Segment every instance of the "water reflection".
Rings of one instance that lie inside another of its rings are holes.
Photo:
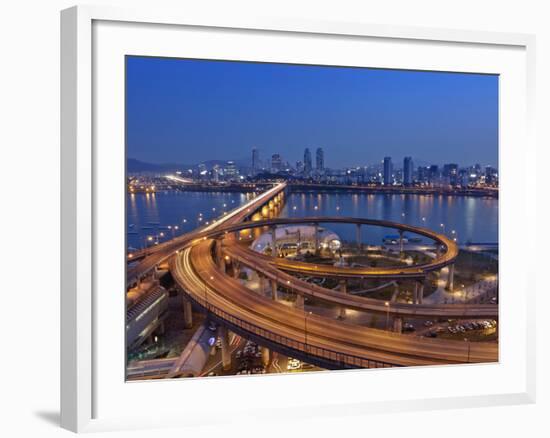
[[[314,197],[303,194],[291,194],[287,199],[287,203],[281,214],[285,217],[312,216],[350,216],[389,220],[430,228],[434,230],[443,231],[451,237],[456,237],[460,243],[471,242],[479,242],[494,243],[498,242],[498,200],[485,198],[417,195],[351,194],[319,194]],[[370,227],[364,227],[363,234],[365,243],[380,244],[383,236],[396,233],[392,230]],[[330,228],[337,232],[346,240],[354,241],[355,237],[355,229],[351,226],[331,224]]]

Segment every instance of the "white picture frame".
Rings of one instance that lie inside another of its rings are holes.
[[[125,52],[124,44],[117,42],[117,26],[135,27],[130,32],[140,32],[135,26],[148,26],[151,32],[169,32],[180,27],[199,31],[204,34],[230,29],[238,32],[238,38],[252,41],[267,31],[270,35],[297,38],[319,37],[351,39],[355,41],[388,42],[402,45],[445,48],[447,43],[465,50],[481,48],[485,50],[512,53],[508,62],[522,84],[509,84],[519,89],[513,99],[505,100],[502,106],[519,101],[521,121],[504,115],[501,121],[509,122],[510,130],[504,133],[501,145],[503,208],[510,208],[509,199],[535,200],[535,170],[527,167],[526,156],[534,157],[536,153],[532,130],[534,93],[534,68],[535,38],[530,35],[377,25],[362,23],[323,22],[294,18],[201,15],[191,11],[134,10],[91,6],[77,6],[61,12],[61,353],[61,426],[74,432],[200,424],[208,418],[199,410],[188,416],[154,407],[149,416],[103,408],[106,395],[113,399],[113,404],[122,404],[115,389],[107,394],[104,383],[119,374],[104,378],[104,370],[114,365],[104,361],[105,355],[96,354],[103,346],[105,339],[97,325],[97,314],[106,303],[94,296],[102,282],[97,269],[103,260],[97,254],[105,250],[105,243],[98,244],[103,231],[98,205],[102,202],[103,186],[108,183],[104,175],[98,187],[98,169],[114,181],[125,168],[120,154],[114,155],[109,168],[102,162],[105,158],[95,150],[97,140],[106,138],[94,125],[101,122],[103,103],[96,90],[104,70],[93,63],[101,57],[106,37],[113,47],[105,59]],[[535,399],[534,271],[525,263],[516,267],[517,276],[529,274],[529,281],[520,282],[512,275],[505,275],[500,281],[503,287],[508,283],[522,293],[517,303],[502,298],[501,305],[505,312],[514,310],[518,328],[511,340],[517,341],[521,351],[515,352],[517,362],[509,373],[509,384],[500,391],[488,384],[476,393],[466,389],[451,393],[439,392],[423,393],[413,385],[401,396],[345,399],[345,395],[330,402],[331,390],[309,399],[304,395],[300,415],[335,415],[433,408],[529,403]],[[341,386],[363,376],[360,372],[316,374],[303,380],[303,394],[321,384],[330,388],[330,381],[336,379]],[[186,382],[188,391],[210,391],[214,384],[221,392],[230,391],[237,378],[202,383],[198,378]],[[395,380],[408,371],[407,377],[422,380],[428,371],[434,380],[446,377],[436,368],[420,368],[411,370],[387,370]],[[505,217],[500,237],[520,221],[528,221],[535,230],[534,216],[517,208]],[[499,368],[469,366],[451,367],[462,378],[499,372]],[[509,267],[517,261],[513,253],[520,243],[505,234],[501,241],[510,241],[502,262]],[[248,415],[274,420],[268,406],[264,408],[250,406]],[[515,162],[521,183],[513,186],[506,181],[507,169]],[[266,385],[282,387],[291,383],[283,378],[265,377]],[[152,389],[153,385],[125,384],[132,387],[132,395]],[[154,391],[170,393],[176,382],[164,382]],[[499,67],[490,68],[491,58],[474,61],[485,63],[481,71],[500,72]],[[441,68],[462,70],[460,57],[456,57],[454,63]],[[512,138],[525,146],[513,152],[508,142]],[[116,311],[112,320],[100,322],[115,328],[124,319],[116,320]],[[444,59],[433,59],[425,68],[437,69]],[[250,386],[250,377],[239,382],[245,394]],[[163,44],[161,34],[158,39],[152,37],[150,50],[155,50],[154,43]],[[97,24],[106,23],[105,30],[97,30]],[[506,361],[502,361],[495,367],[506,368]],[[219,421],[226,419],[220,408]],[[387,65],[395,66],[398,60],[394,59]],[[121,77],[109,84],[120,84]],[[134,38],[134,44],[146,44]]]

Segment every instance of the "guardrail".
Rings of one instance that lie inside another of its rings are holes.
[[[208,312],[216,316],[220,319],[244,331],[259,337],[306,355],[315,357],[319,359],[333,363],[343,369],[348,368],[387,368],[400,366],[400,365],[379,361],[339,352],[321,347],[316,346],[280,335],[234,316],[201,298],[196,297],[191,294],[184,291],[185,294],[193,301]]]

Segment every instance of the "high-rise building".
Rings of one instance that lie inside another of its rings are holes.
[[[220,166],[216,164],[212,167],[211,176],[212,181],[217,182],[219,182],[220,170]]]
[[[319,147],[316,151],[316,169],[319,174],[322,174],[324,170],[324,153],[323,149]]]
[[[413,164],[412,157],[406,157],[404,158],[403,169],[403,185],[407,186],[411,186],[413,183]]]
[[[238,169],[234,161],[227,161],[227,162],[224,168],[224,174],[228,180],[236,180],[239,174]]]
[[[443,176],[448,183],[453,186],[456,186],[458,183],[458,165],[453,163],[449,164],[445,164],[443,167]]]
[[[383,166],[383,184],[386,185],[392,185],[393,181],[393,175],[392,177],[393,169],[391,157],[384,157]]]
[[[421,183],[427,183],[429,180],[430,171],[430,167],[423,166],[419,166],[417,169],[417,181]]]
[[[273,154],[271,158],[271,168],[273,173],[275,173],[279,172],[282,168],[282,160],[280,154],[276,154],[278,153],[274,154]]]
[[[432,165],[429,167],[428,180],[429,184],[434,185],[434,184],[438,184],[439,182],[440,175],[439,168],[437,165]]]
[[[304,152],[304,175],[307,177],[311,175],[312,167],[312,159],[311,154],[309,148],[306,148]]]
[[[498,170],[490,166],[486,166],[485,169],[485,180],[486,184],[492,185],[497,183],[498,181]]]
[[[260,157],[259,150],[253,147],[252,152],[252,172],[254,175],[258,173],[260,169]]]

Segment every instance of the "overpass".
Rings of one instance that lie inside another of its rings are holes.
[[[127,269],[126,281],[127,287],[139,282],[142,277],[155,270],[158,265],[164,262],[177,251],[198,235],[212,231],[226,224],[238,223],[250,217],[267,204],[275,202],[280,203],[286,187],[286,183],[281,183],[254,198],[254,199],[240,207],[238,207],[226,215],[206,226],[202,227],[158,245],[147,253],[138,264]]]
[[[253,292],[219,268],[212,255],[213,240],[197,239],[171,260],[171,270],[175,280],[194,302],[208,312],[212,317],[236,332],[272,349],[329,369],[446,364],[451,363],[489,362],[498,360],[498,345],[491,343],[470,343],[421,338],[346,323],[306,312],[302,308],[290,307],[276,300],[270,299]]]
[[[405,317],[482,317],[496,315],[496,305],[428,305],[415,298],[415,304],[389,303],[348,294],[319,287],[291,276],[289,272],[340,278],[369,278],[412,279],[420,283],[429,272],[448,267],[452,280],[452,267],[458,252],[456,244],[446,237],[426,229],[392,222],[360,218],[324,217],[279,219],[269,219],[269,209],[281,201],[286,187],[283,182],[209,225],[185,234],[158,246],[139,263],[127,271],[127,284],[131,285],[163,263],[169,260],[170,270],[179,288],[193,301],[224,327],[279,352],[328,369],[361,368],[498,361],[498,345],[493,343],[471,343],[412,337],[388,331],[363,327],[305,312],[303,306],[303,296],[331,303],[346,308],[389,315],[398,323]],[[263,256],[233,242],[229,245],[223,245],[224,240],[243,230],[258,228],[268,230],[291,223],[308,223],[316,226],[320,223],[350,223],[358,226],[373,225],[394,228],[401,232],[410,231],[433,239],[438,249],[438,256],[429,263],[419,265],[387,268],[347,268],[324,265],[310,265],[295,261]],[[301,298],[296,307],[290,307],[277,300],[258,295],[226,273],[225,257],[248,266],[275,285],[289,288]]]

